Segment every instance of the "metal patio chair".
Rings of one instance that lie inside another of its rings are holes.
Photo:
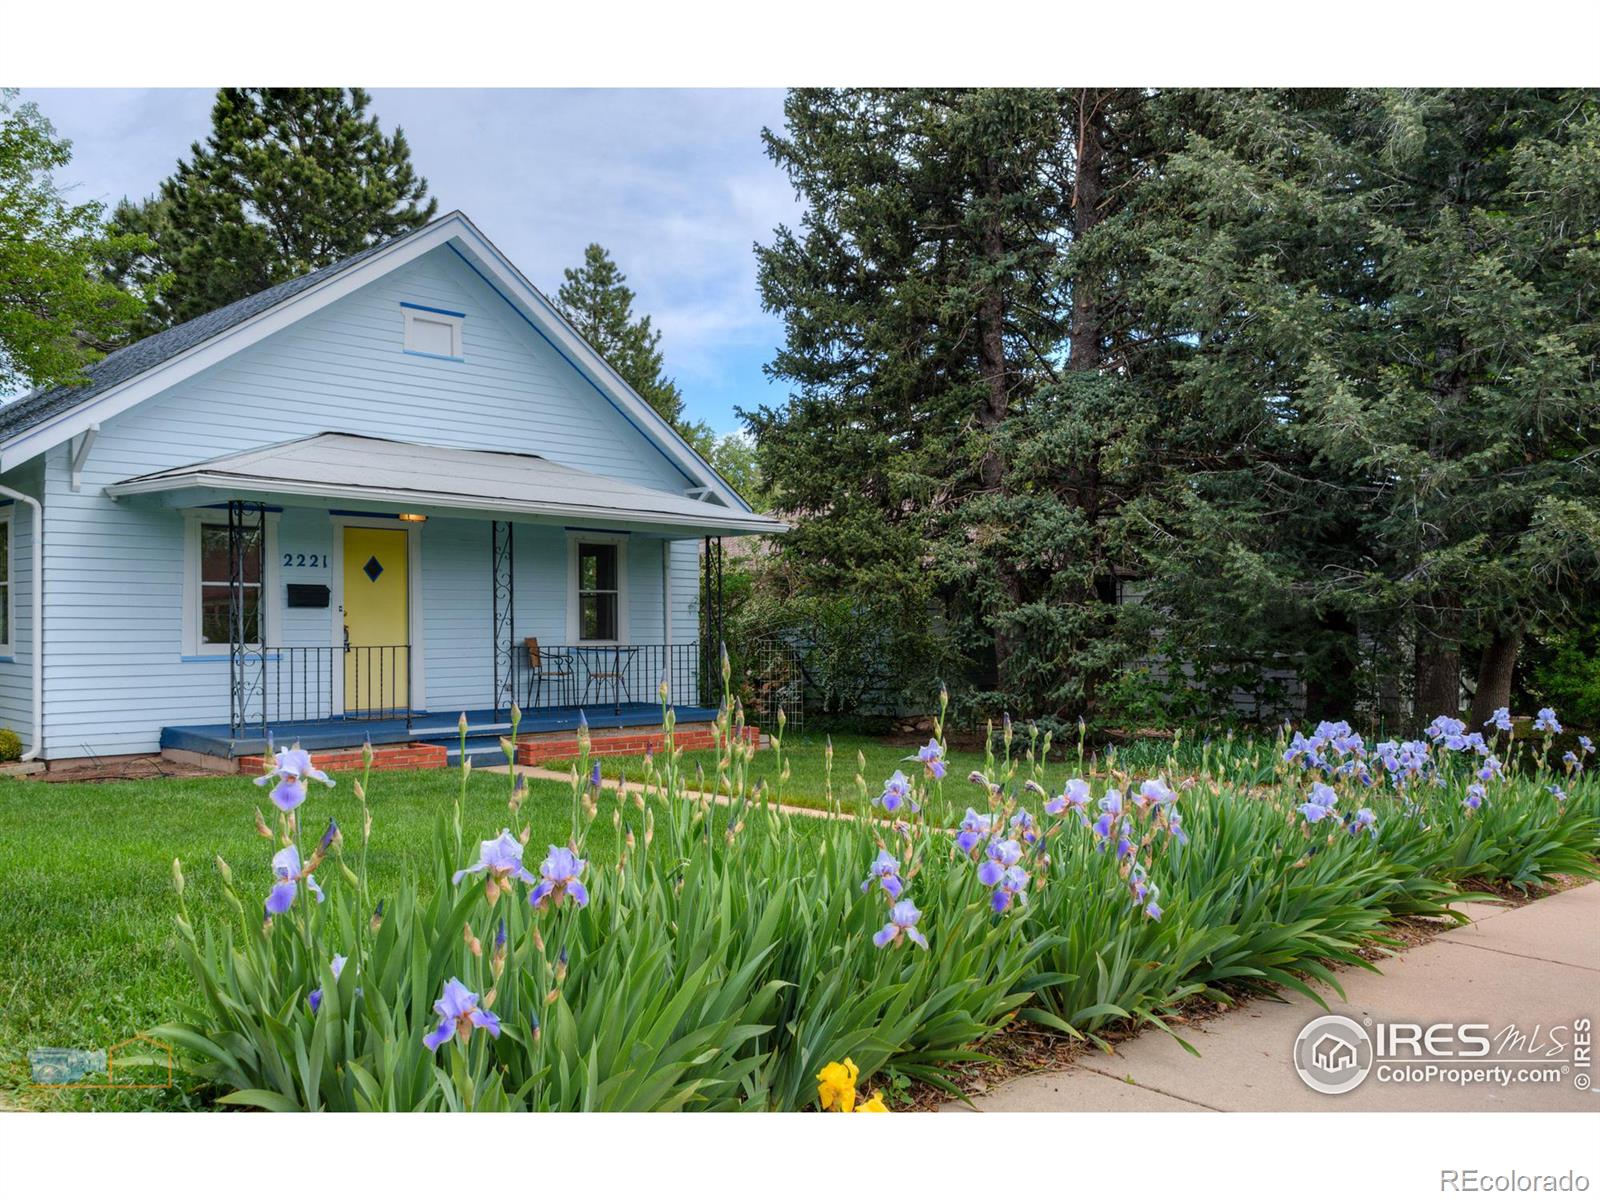
[[[608,684],[612,694],[614,712],[620,712],[621,698],[625,695],[630,704],[634,703],[631,691],[630,667],[639,650],[639,646],[619,645],[618,646],[585,648],[579,651],[585,674],[582,702],[587,703],[592,691],[601,699]]]
[[[546,684],[559,691],[560,698],[564,700],[570,695],[571,686],[575,676],[571,655],[542,651],[537,637],[527,637],[525,641],[529,673],[526,708],[540,708]]]

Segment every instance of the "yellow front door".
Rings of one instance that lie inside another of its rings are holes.
[[[407,531],[347,526],[343,534],[344,708],[351,713],[404,712],[409,706],[409,581]]]

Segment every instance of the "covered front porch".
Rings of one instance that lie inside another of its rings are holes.
[[[199,652],[190,661],[219,667],[216,717],[173,722],[162,729],[161,748],[232,759],[294,741],[315,749],[422,742],[455,747],[462,712],[468,720],[469,754],[498,755],[515,705],[523,713],[519,733],[531,736],[576,728],[582,719],[594,730],[660,726],[663,693],[682,724],[711,718],[721,691],[722,536],[782,529],[775,521],[699,499],[621,483],[529,456],[430,447],[330,434],[121,482],[107,490],[127,502],[184,512],[198,565],[189,584]]]

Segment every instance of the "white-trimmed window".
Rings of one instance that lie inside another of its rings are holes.
[[[13,506],[0,510],[0,655],[8,656],[12,653],[14,620],[13,601]]]
[[[455,312],[402,302],[404,321],[403,347],[407,353],[436,358],[458,360],[462,358],[464,314]]]
[[[626,539],[618,536],[573,534],[569,538],[569,641],[576,643],[614,643],[627,641],[627,604]]]
[[[211,510],[186,516],[184,576],[184,654],[195,655],[226,653],[232,646],[229,622],[232,575],[230,568],[230,537],[226,512]],[[247,643],[268,643],[274,639],[276,614],[269,585],[270,567],[275,550],[277,514],[268,513],[262,531],[248,530],[241,551],[241,575],[244,598],[244,635]]]

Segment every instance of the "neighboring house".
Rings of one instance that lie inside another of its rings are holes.
[[[701,630],[703,547],[715,555],[720,537],[782,531],[782,522],[755,513],[579,336],[467,218],[455,212],[411,233],[120,350],[91,367],[84,386],[32,393],[0,408],[0,719],[46,760],[151,753],[163,748],[234,757],[295,736],[322,747],[454,739],[457,713],[467,711],[477,741],[495,744],[513,700],[528,711],[530,729],[571,729],[583,708],[592,726],[655,723],[661,681],[684,710],[714,706]]]

